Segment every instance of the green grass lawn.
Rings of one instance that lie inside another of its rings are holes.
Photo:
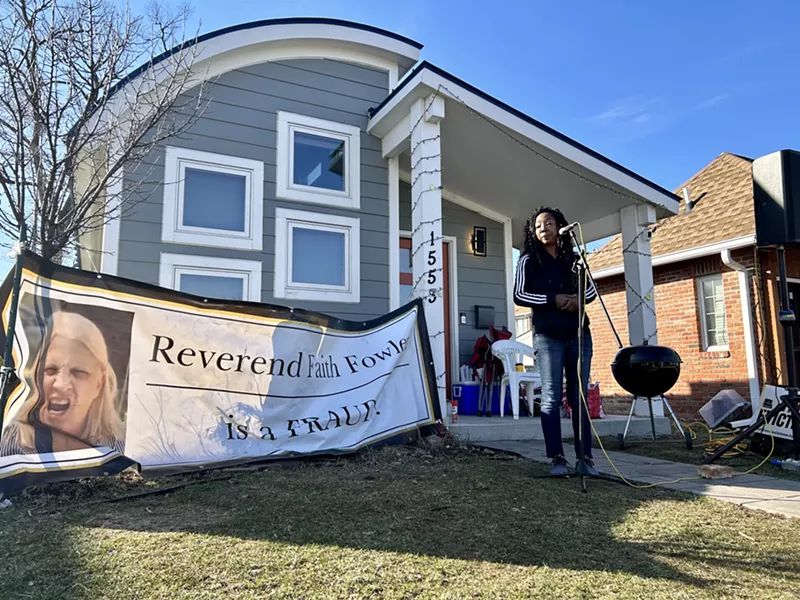
[[[65,598],[294,598],[648,598],[796,598],[800,585],[800,523],[728,504],[659,489],[638,490],[591,480],[589,494],[581,494],[576,480],[532,479],[546,467],[517,458],[462,448],[433,450],[421,446],[372,452],[360,457],[256,472],[216,473],[144,483],[131,476],[47,486],[14,498],[14,507],[0,511],[0,598],[60,599]],[[105,500],[146,490],[163,489],[180,481],[196,483],[168,494],[112,503]]]

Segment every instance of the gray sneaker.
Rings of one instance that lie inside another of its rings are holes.
[[[584,457],[584,463],[586,466],[587,471],[589,475],[596,476],[600,474],[596,469],[593,460],[589,457]]]
[[[557,456],[552,459],[550,473],[553,475],[568,475],[569,471],[568,464],[566,460],[563,456]]]

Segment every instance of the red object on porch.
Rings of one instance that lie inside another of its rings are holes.
[[[494,327],[490,327],[491,342],[485,334],[478,338],[474,346],[473,355],[469,363],[473,370],[484,368],[482,383],[488,383],[503,374],[502,362],[491,354],[491,344],[498,341],[511,339],[512,335],[511,331],[505,331]]]
[[[586,399],[589,407],[589,414],[591,419],[599,419],[605,417],[600,392],[600,382],[589,383],[589,388],[586,395]],[[566,409],[567,418],[571,418],[571,413],[570,408],[567,402],[566,392],[565,388],[562,392],[562,402]]]
[[[499,329],[492,326],[488,330],[492,340],[485,335],[480,336],[476,341],[469,365],[473,370],[480,382],[479,400],[477,414],[481,417],[484,413],[489,417],[493,412],[493,398],[495,383],[499,384],[503,373],[503,366],[501,361],[492,354],[491,347],[494,342],[510,339],[513,334],[505,328]],[[488,406],[484,405],[483,400],[488,392]],[[482,376],[478,371],[482,369]]]

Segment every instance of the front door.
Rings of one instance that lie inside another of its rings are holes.
[[[452,368],[451,329],[450,274],[450,245],[447,241],[442,244],[443,268],[444,334],[445,360],[445,374],[446,396],[449,401],[451,395],[451,372]],[[412,299],[414,286],[412,258],[412,238],[400,237],[400,304],[404,305]]]

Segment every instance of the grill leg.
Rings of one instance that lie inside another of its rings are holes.
[[[651,427],[652,437],[655,442],[656,439],[656,430],[654,416],[653,411],[652,398],[648,396],[648,406],[650,415]]]
[[[630,426],[633,416],[635,408],[636,397],[634,397],[631,406],[622,438],[624,442],[625,438],[626,439]]]

